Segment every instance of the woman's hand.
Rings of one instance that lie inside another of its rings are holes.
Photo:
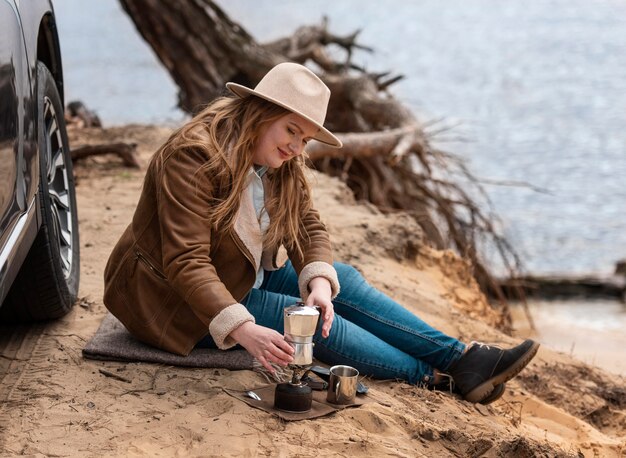
[[[242,324],[231,332],[230,336],[242,346],[253,356],[271,373],[275,372],[270,362],[283,366],[293,361],[293,357],[294,349],[285,341],[283,336],[276,331],[249,321]]]
[[[309,283],[310,293],[306,301],[306,305],[313,306],[318,305],[322,310],[322,315],[324,322],[322,329],[322,337],[328,338],[334,317],[334,312],[333,305],[331,301],[332,295],[332,288],[330,283],[325,277],[314,277]]]

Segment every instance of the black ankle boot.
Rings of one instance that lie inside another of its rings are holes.
[[[491,395],[497,385],[505,383],[519,373],[534,357],[539,347],[538,343],[528,339],[516,347],[506,350],[493,346],[473,342],[461,358],[450,367],[447,372],[453,379],[464,399],[470,402],[482,402]]]
[[[450,377],[450,380],[446,380],[442,382],[428,386],[427,389],[434,391],[448,392],[453,394],[462,395],[461,391]],[[505,391],[506,385],[505,383],[495,385],[495,386],[490,394],[489,394],[483,399],[479,401],[482,404],[486,405],[494,402],[502,397]],[[448,374],[441,374],[445,376]]]

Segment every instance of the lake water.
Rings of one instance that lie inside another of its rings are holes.
[[[548,0],[537,2],[482,0],[446,3],[430,0],[417,2],[345,0],[338,2],[315,0],[289,1],[289,9],[272,1],[231,0],[218,3],[261,42],[289,34],[299,25],[317,23],[325,13],[330,18],[330,30],[341,35],[362,27],[361,42],[376,48],[376,54],[357,53],[356,60],[373,71],[390,70],[407,76],[391,90],[408,103],[422,121],[445,117],[444,125],[458,125],[447,137],[463,137],[468,141],[444,143],[445,148],[466,158],[476,176],[490,180],[526,182],[547,192],[541,194],[528,188],[487,185],[487,191],[504,223],[503,229],[523,255],[529,271],[536,273],[610,273],[616,260],[626,257],[626,29],[626,2],[614,0]],[[69,99],[80,99],[100,114],[106,124],[177,122],[185,116],[176,109],[177,89],[116,1],[56,0]]]
[[[330,18],[330,31],[342,35],[362,27],[361,42],[376,49],[374,56],[358,51],[354,59],[372,71],[392,70],[407,77],[392,88],[393,94],[407,102],[421,120],[444,119],[438,126],[457,126],[440,138],[443,146],[467,159],[475,175],[486,180],[528,183],[544,192],[537,192],[526,187],[485,185],[506,233],[533,273],[611,273],[615,261],[626,257],[626,2],[622,0],[547,0],[536,2],[477,0],[442,3],[437,1],[292,0],[288,4],[265,0],[233,0],[217,2],[261,42],[288,35],[300,25],[318,23],[324,14]],[[56,0],[68,100],[79,99],[98,112],[107,126],[126,123],[178,123],[185,117],[176,107],[177,89],[116,1]],[[624,329],[625,308],[591,306],[613,318]],[[571,317],[581,316],[581,304],[568,304]],[[558,310],[536,303],[537,313]]]

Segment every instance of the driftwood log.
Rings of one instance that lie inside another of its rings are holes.
[[[126,143],[120,142],[118,143],[112,143],[92,145],[86,145],[74,148],[72,148],[71,153],[72,161],[75,162],[86,157],[97,155],[116,154],[121,158],[125,166],[135,168],[140,168],[136,153],[137,143]]]
[[[543,276],[535,275],[530,275],[502,280],[501,285],[503,292],[508,295],[513,291],[522,290],[527,297],[546,299],[568,299],[572,298],[579,299],[617,299],[626,304],[626,260],[621,260],[615,263],[614,274],[607,276],[589,275],[569,276],[547,275]]]
[[[330,33],[325,17],[320,24],[300,27],[291,35],[269,43],[260,44],[242,27],[233,21],[211,0],[191,0],[184,2],[164,2],[157,0],[119,0],[123,7],[179,87],[179,106],[190,113],[196,112],[208,102],[224,93],[224,85],[228,80],[253,87],[269,69],[280,62],[291,61],[309,65],[332,90],[326,125],[331,130],[338,133],[345,146],[340,152],[311,141],[309,151],[312,166],[345,181],[358,199],[368,200],[385,212],[406,211],[416,219],[431,242],[440,248],[452,247],[473,262],[475,277],[484,290],[500,298],[504,310],[502,328],[506,329],[510,324],[504,295],[481,257],[481,245],[488,243],[495,246],[506,268],[514,275],[521,267],[519,257],[497,230],[497,220],[479,183],[469,172],[459,158],[435,148],[412,112],[386,90],[403,76],[388,73],[371,74],[352,62],[354,50],[372,51],[357,43],[358,31],[344,37]],[[344,50],[341,59],[332,58],[328,51],[330,47]],[[474,196],[484,200],[479,205]]]
[[[505,294],[522,289],[527,297],[546,299],[565,299],[580,298],[587,299],[591,298],[619,300],[626,303],[626,276],[615,275],[611,277],[587,276],[527,276],[508,279],[502,282],[501,285]]]

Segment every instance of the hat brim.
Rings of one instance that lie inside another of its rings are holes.
[[[274,103],[296,114],[309,121],[318,127],[319,131],[312,137],[316,140],[333,147],[340,148],[343,146],[341,141],[322,125],[290,106],[247,87],[236,83],[228,82],[226,85],[227,89],[240,98],[245,98],[252,95]]]

